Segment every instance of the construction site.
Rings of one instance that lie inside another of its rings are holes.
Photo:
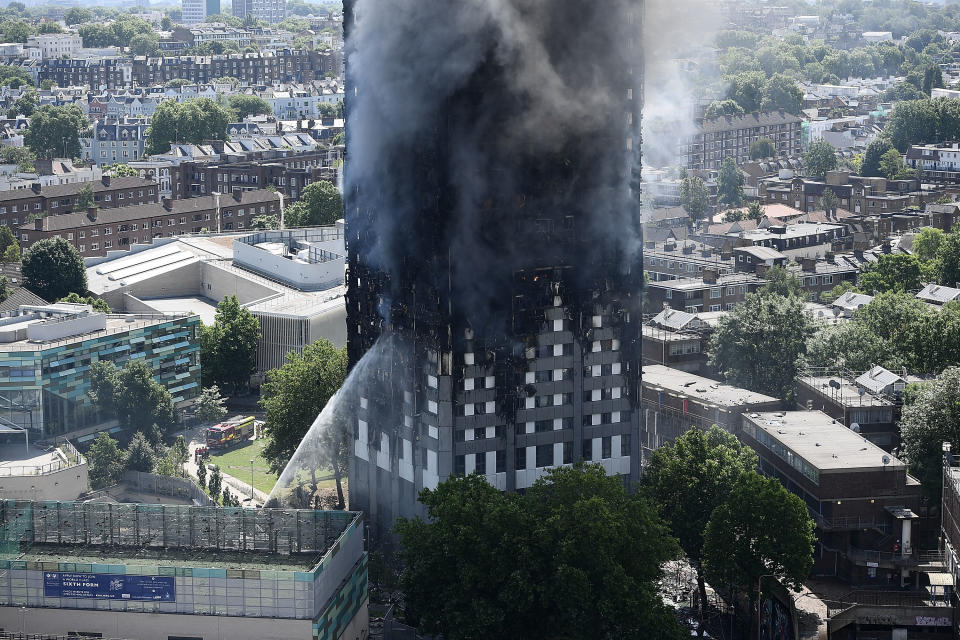
[[[104,637],[164,638],[172,634],[207,638],[228,638],[234,623],[243,625],[246,638],[337,638],[359,636],[359,629],[366,626],[366,558],[361,513],[296,509],[249,509],[155,504],[0,501],[0,628],[66,635],[78,631],[104,634]],[[357,635],[343,632],[357,626]]]

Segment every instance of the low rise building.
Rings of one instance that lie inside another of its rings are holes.
[[[279,215],[279,200],[273,192],[261,189],[254,191],[237,191],[230,195],[211,195],[179,200],[164,199],[161,203],[106,209],[90,208],[86,213],[74,213],[39,218],[17,229],[21,244],[25,249],[45,238],[62,237],[75,246],[83,257],[105,256],[110,250],[127,250],[136,243],[149,243],[153,238],[171,237],[208,231],[215,232],[247,229],[255,217],[262,215]]]
[[[47,636],[134,638],[141,640],[180,638],[286,640],[292,638],[312,638],[316,640],[355,640],[368,636],[367,554],[364,549],[363,514],[353,512],[286,509],[252,509],[164,504],[115,504],[108,502],[41,502],[0,500],[0,628]]]
[[[92,189],[93,206],[105,209],[157,202],[158,198],[156,182],[137,177],[112,178],[111,176],[102,176],[100,180],[59,184],[43,187],[39,182],[32,185],[30,189],[21,189],[0,191],[0,224],[16,228],[40,216],[57,217],[62,214],[72,213],[77,205],[81,190]],[[22,240],[22,234],[15,232]]]
[[[0,418],[0,499],[55,500],[74,500],[89,490],[88,467],[85,457],[67,440],[58,437],[53,443],[40,447],[29,442],[29,434],[26,429]]]
[[[839,207],[855,214],[868,215],[899,212],[911,207],[920,207],[926,200],[935,201],[939,194],[922,190],[919,181],[915,179],[899,180],[888,180],[884,178],[854,176],[845,171],[829,171],[823,181],[799,177],[790,179],[770,178],[759,181],[759,197],[762,202],[768,204],[783,203],[805,212],[810,212],[824,208],[821,201],[825,191],[830,190],[839,199]]]
[[[915,584],[927,566],[918,544],[920,518],[927,513],[922,508],[920,482],[907,473],[907,465],[821,411],[787,411],[745,413],[738,437],[758,453],[762,473],[781,480],[785,487],[804,501],[817,526],[813,573],[841,578],[854,583],[887,587]]]
[[[642,357],[644,365],[660,364],[690,373],[705,375],[709,373],[708,360],[709,342],[713,327],[696,315],[679,310],[665,309],[642,326]]]
[[[740,431],[743,413],[778,410],[781,406],[780,399],[739,388],[663,365],[643,365],[641,383],[641,406],[644,413],[644,433],[640,444],[646,450],[654,450],[673,441],[692,427],[708,430],[714,424],[734,434]]]
[[[89,383],[87,372],[92,362],[108,361],[121,365],[129,360],[140,359],[154,372],[155,379],[167,388],[178,408],[188,407],[200,391],[199,339],[196,332],[201,320],[197,316],[182,314],[147,314],[121,315],[96,312],[88,305],[58,303],[44,306],[22,306],[15,311],[0,315],[0,418],[32,432],[35,437],[50,437],[65,434],[94,423],[96,418],[88,395]]]
[[[699,170],[718,170],[725,158],[732,157],[738,166],[750,160],[750,145],[757,140],[768,139],[776,146],[778,155],[790,157],[800,155],[802,151],[801,130],[801,118],[782,111],[767,111],[735,116],[723,116],[702,120],[697,133],[682,145],[682,151],[688,168]]]
[[[25,47],[26,50],[36,50],[38,53],[37,58],[42,59],[72,57],[74,53],[83,48],[82,36],[75,32],[66,32],[34,35],[28,37]]]

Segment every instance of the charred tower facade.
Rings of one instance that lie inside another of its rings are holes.
[[[344,9],[347,50],[347,154],[345,179],[348,350],[352,367],[367,357],[351,428],[350,508],[365,510],[374,529],[388,530],[395,517],[421,514],[417,493],[455,474],[481,473],[500,490],[523,490],[551,467],[583,460],[601,463],[608,472],[636,481],[640,470],[640,413],[642,260],[638,202],[642,89],[641,0],[609,0],[601,4],[572,0],[469,0],[455,4],[430,0],[346,0]]]

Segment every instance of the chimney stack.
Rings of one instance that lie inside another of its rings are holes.
[[[92,221],[96,221],[98,214],[98,207],[89,207],[87,210],[87,214],[88,218]]]
[[[104,174],[101,180],[103,185],[106,187],[110,186],[111,182],[111,176],[106,174]]]
[[[34,229],[37,231],[42,231],[43,229],[43,219],[42,217],[38,217],[34,219]]]
[[[714,268],[704,267],[702,274],[702,278],[705,283],[711,284],[715,284],[717,281],[719,273],[718,274],[718,269]]]
[[[165,197],[161,198],[162,207],[167,211],[171,211],[172,209],[172,202],[171,198],[167,197]]]
[[[801,265],[802,271],[807,272],[814,272],[816,269],[817,260],[814,258],[809,258],[805,257],[801,259]]]
[[[232,192],[233,197],[237,203],[242,201],[242,191],[240,190],[236,190]]]
[[[32,183],[31,185],[31,189],[34,193],[39,194],[41,193],[41,184],[39,183]]]

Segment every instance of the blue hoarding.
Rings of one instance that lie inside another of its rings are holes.
[[[117,575],[82,573],[44,572],[44,593],[46,597],[105,599],[119,599],[143,601],[175,602],[175,578],[169,577],[130,575]]]

